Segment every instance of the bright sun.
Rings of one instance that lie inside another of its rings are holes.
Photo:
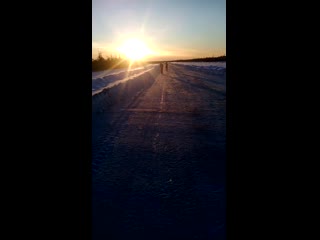
[[[128,39],[128,40],[123,43],[123,44],[119,49],[120,52],[126,55],[126,57],[133,61],[140,60],[150,53],[151,52],[144,42],[138,39]]]

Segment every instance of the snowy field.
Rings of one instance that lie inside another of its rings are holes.
[[[197,71],[203,72],[209,74],[225,75],[226,69],[226,62],[174,62],[174,64],[181,65],[183,65],[187,67],[187,69]]]
[[[215,67],[219,67],[226,68],[226,62],[173,62],[174,64],[189,65],[194,66],[209,67],[213,66]]]

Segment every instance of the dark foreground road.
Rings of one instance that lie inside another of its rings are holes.
[[[218,76],[187,70],[184,66],[172,65],[166,74],[156,76],[153,85],[141,92],[130,102],[115,105],[92,115],[93,124],[92,177],[92,222],[93,240],[108,239],[119,239],[123,240],[138,239],[142,240],[167,239],[225,239],[225,217],[226,213],[225,202],[225,162],[226,158],[225,153],[225,78]]]

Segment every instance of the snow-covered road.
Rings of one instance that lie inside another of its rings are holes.
[[[226,90],[225,74],[200,71],[183,65],[169,64],[169,71],[160,76],[158,68],[145,74],[144,78],[118,89],[115,93],[107,92],[105,96],[122,95],[117,101],[112,100],[112,104],[104,97],[93,100],[92,127],[92,188],[93,240],[104,239],[210,239],[225,239],[225,162],[226,158],[225,149],[226,122],[225,101]],[[136,91],[130,95],[120,94],[129,90]],[[140,84],[142,88],[137,89],[133,87]]]

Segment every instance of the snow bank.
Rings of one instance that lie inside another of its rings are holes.
[[[173,64],[182,65],[184,65],[187,69],[195,71],[199,71],[205,73],[213,75],[225,75],[226,71],[226,62],[173,62]]]
[[[123,72],[126,72],[127,70],[127,68],[121,68],[119,69],[110,69],[101,71],[93,72],[92,73],[92,79],[105,77],[106,76],[115,74]],[[156,65],[154,64],[147,64],[149,65],[138,67],[133,67],[132,66],[131,71],[146,68],[144,67],[149,67],[153,65]]]
[[[225,61],[223,62],[172,62],[175,64],[187,65],[200,66],[214,66],[226,68],[226,63]]]
[[[116,81],[126,79],[137,76],[142,73],[155,67],[155,64],[151,64],[144,67],[140,67],[134,68],[129,71],[126,69],[116,69],[97,72],[92,73],[92,94],[106,87],[112,83],[115,83]]]
[[[151,68],[132,75],[129,77],[111,82],[105,87],[98,89],[100,90],[92,92],[92,112],[101,112],[107,107],[115,104],[121,102],[123,103],[130,102],[136,97],[144,90],[151,86],[154,82],[156,77],[160,74],[159,66],[153,66]]]

